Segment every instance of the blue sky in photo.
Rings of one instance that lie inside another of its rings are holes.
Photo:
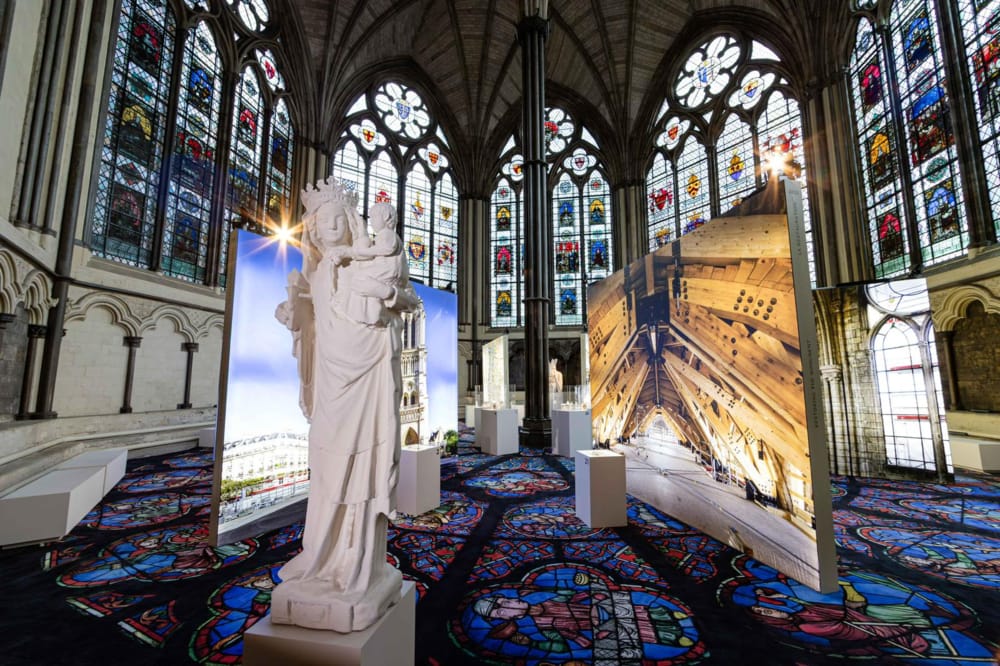
[[[292,355],[292,335],[274,316],[276,307],[286,299],[287,274],[294,269],[301,269],[301,252],[291,245],[283,246],[274,240],[241,230],[238,235],[236,276],[232,286],[234,290],[224,440],[229,442],[254,436],[279,432],[306,433],[308,424],[299,407],[299,383],[296,360]]]
[[[458,382],[457,328],[457,296],[453,293],[435,289],[414,283],[417,294],[423,302],[426,314],[425,342],[427,347],[427,371],[429,426],[432,433],[441,426],[446,430],[457,428]]]

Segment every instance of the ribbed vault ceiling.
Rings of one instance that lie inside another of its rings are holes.
[[[349,103],[374,77],[388,70],[407,75],[433,95],[433,107],[457,149],[496,152],[518,119],[521,89],[521,64],[516,31],[522,4],[515,0],[292,0],[308,52],[304,56],[313,74],[312,104],[307,113],[313,139],[322,144],[331,143]],[[550,0],[551,31],[547,45],[547,68],[550,96],[577,102],[575,110],[615,151],[628,160],[632,140],[641,139],[658,106],[659,89],[671,67],[681,56],[670,51],[675,42],[687,45],[690,34],[718,27],[753,26],[758,37],[770,42],[779,53],[795,51],[799,54],[789,65],[793,72],[825,43],[832,47],[839,36],[828,27],[846,12],[847,0]]]

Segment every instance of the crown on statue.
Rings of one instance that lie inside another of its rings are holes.
[[[332,176],[324,180],[318,180],[311,187],[307,185],[302,191],[301,196],[302,202],[308,212],[314,211],[324,204],[338,202],[350,209],[356,209],[358,201],[357,193]]]

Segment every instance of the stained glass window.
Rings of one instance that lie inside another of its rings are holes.
[[[958,0],[967,59],[967,67],[970,73],[978,128],[993,220],[997,235],[1000,236],[1000,2],[981,0]]]
[[[675,206],[675,185],[672,165],[663,155],[658,153],[655,157],[647,179],[648,190],[647,197],[650,251],[668,243],[677,237]]]
[[[267,192],[265,196],[265,212],[272,223],[278,226],[287,221],[291,213],[287,207],[292,197],[292,169],[293,145],[291,120],[285,99],[279,99],[274,108],[271,119],[268,153],[268,169]]]
[[[941,38],[934,6],[924,0],[898,0],[892,3],[888,23],[891,42],[884,45],[868,18],[860,19],[851,65],[851,83],[861,169],[876,274],[882,277],[904,274],[913,269],[911,245],[915,238],[920,250],[920,262],[926,266],[963,254],[968,245],[968,227],[941,50]],[[898,95],[902,119],[893,113],[890,95]],[[966,34],[975,33],[975,17],[971,17],[973,25],[965,25]],[[896,81],[895,89],[887,85],[892,76]]]
[[[432,269],[434,286],[447,288],[449,284],[453,287],[457,284],[457,265],[456,260],[458,240],[458,192],[450,175],[445,172],[435,187],[434,212],[435,219],[433,241],[435,254]]]
[[[548,161],[554,173],[555,184],[550,193],[552,236],[552,314],[555,325],[582,326],[586,316],[586,285],[613,273],[612,212],[610,190],[599,155],[599,143],[587,128],[574,122],[566,111],[557,106],[545,109],[544,134]],[[515,136],[506,143],[499,179],[491,200],[492,218],[490,239],[492,308],[490,321],[494,327],[505,328],[523,325],[524,213],[522,206],[523,160]]]
[[[769,159],[787,176],[798,178],[804,194],[805,230],[813,279],[811,228],[803,168],[801,115],[796,101],[788,95],[789,82],[783,78],[778,55],[762,43],[734,34],[720,34],[692,49],[659,110],[654,154],[646,175],[649,247],[653,249],[689,232],[736,205],[762,186],[768,175]]]
[[[926,0],[897,1],[893,5],[890,21],[895,68],[904,116],[903,124],[910,160],[910,179],[914,200],[923,261],[929,265],[963,253],[968,244],[966,218],[949,105],[941,56],[940,39],[934,9]]]
[[[691,135],[686,142],[677,159],[678,185],[678,212],[681,235],[685,234],[705,224],[710,219],[710,193],[712,182],[709,177],[707,154],[703,145]]]
[[[263,0],[227,0],[227,2],[235,11],[240,20],[245,27],[252,31],[259,31],[264,29],[270,20],[270,13],[267,3]]]
[[[173,14],[163,1],[145,0],[123,0],[115,49],[106,125],[98,179],[98,189],[91,233],[91,247],[96,254],[136,266],[149,267],[156,223],[157,194],[163,159],[165,122],[173,56],[175,20]]]
[[[718,171],[719,193],[722,210],[726,210],[740,203],[745,195],[753,191],[757,186],[754,170],[754,156],[753,138],[748,124],[743,121],[734,113],[730,113],[725,123],[718,145],[716,162]]]
[[[521,203],[520,192],[508,178],[502,177],[494,191],[491,202],[492,228],[490,243],[492,298],[492,315],[491,320],[494,327],[507,328],[519,326],[523,315],[521,305],[522,275],[520,250],[521,244],[520,232],[522,215],[520,207]]]
[[[405,222],[403,240],[411,277],[425,284],[429,284],[430,272],[430,264],[433,259],[431,232],[433,211],[432,186],[425,167],[422,163],[416,161],[406,177],[406,194],[404,205]]]
[[[234,222],[261,229],[267,217],[277,220],[286,209],[292,193],[292,160],[294,132],[287,100],[276,97],[287,93],[276,59],[281,40],[270,36],[267,45],[253,43],[257,36],[245,36],[251,63],[237,69],[226,62],[227,52],[218,48],[217,36],[225,34],[224,7],[252,32],[261,31],[271,18],[266,0],[187,0],[182,4],[159,0],[122,0],[112,60],[112,75],[103,148],[101,152],[94,212],[87,239],[94,254],[194,282],[213,284],[224,281],[227,232],[219,232],[219,256],[210,256],[211,219],[221,215],[227,228]],[[226,192],[214,192],[218,169],[226,168]],[[221,132],[223,114],[234,114],[229,136]],[[227,75],[236,79],[226,85]],[[218,263],[218,272],[208,269]]]
[[[357,190],[362,214],[367,217],[371,206],[377,203],[389,203],[395,207],[400,222],[397,227],[412,279],[436,288],[455,289],[457,285],[458,194],[450,173],[451,162],[443,132],[433,120],[426,104],[417,91],[399,82],[390,81],[376,86],[359,97],[351,104],[339,147],[334,153],[330,172],[337,178]]]
[[[162,249],[162,270],[166,274],[198,282],[205,281],[208,258],[208,241],[213,192],[222,93],[221,86],[222,66],[213,35],[207,24],[202,21],[187,37],[183,55],[173,165],[167,200],[167,210]]]

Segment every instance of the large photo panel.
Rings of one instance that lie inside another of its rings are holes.
[[[687,523],[814,588],[829,592],[836,587],[836,562],[814,323],[798,186],[772,181],[769,188],[731,214],[719,218],[638,260],[589,289],[590,368],[594,438],[615,446],[629,457],[628,491]]]
[[[403,394],[401,402],[401,441],[405,444],[444,442],[449,431],[457,430],[458,388],[457,296],[451,292],[435,289],[414,282],[414,287],[422,305],[416,312],[404,314],[403,349],[401,360],[403,380]]]
[[[299,383],[296,360],[292,354],[292,335],[275,317],[276,306],[286,300],[287,273],[301,269],[302,257],[297,247],[239,229],[229,243],[235,242],[235,264],[229,274],[227,319],[217,433],[212,520],[213,541],[218,544],[233,542],[285,524],[303,516],[309,483],[308,454],[308,424],[299,405]]]

